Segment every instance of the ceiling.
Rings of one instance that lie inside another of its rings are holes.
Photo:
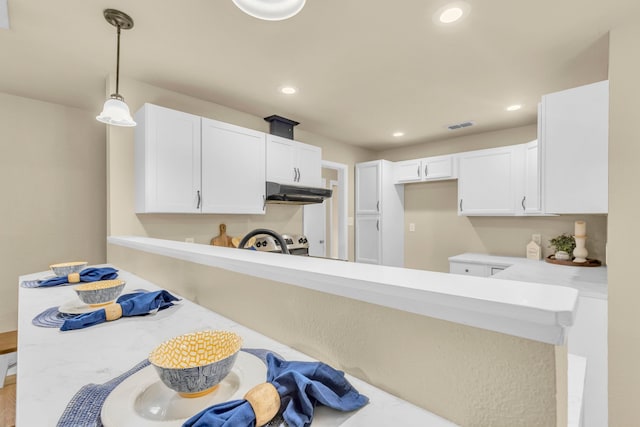
[[[336,140],[377,150],[535,123],[540,95],[608,78],[608,31],[640,14],[639,0],[481,0],[468,0],[472,12],[461,22],[447,26],[434,24],[433,13],[448,1],[432,0],[309,0],[301,13],[286,21],[262,21],[244,14],[229,0],[57,0],[8,0],[10,30],[0,30],[0,91],[100,112],[104,97],[105,77],[115,70],[115,30],[102,16],[103,9],[114,8],[129,14],[136,21],[133,29],[122,32],[121,75],[263,117],[276,114],[301,122],[299,127]],[[476,126],[449,132],[447,125],[472,120]],[[294,85],[300,92],[289,97],[277,91],[282,85]],[[511,104],[524,104],[520,111],[508,112],[504,109]],[[405,131],[404,137],[393,138],[395,131]],[[126,100],[126,85],[119,89]]]

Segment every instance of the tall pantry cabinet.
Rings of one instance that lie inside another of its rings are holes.
[[[393,163],[385,160],[379,160],[356,164],[355,177],[355,258],[356,262],[402,267],[404,263],[404,186],[395,184]]]

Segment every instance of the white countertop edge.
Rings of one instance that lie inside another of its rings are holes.
[[[453,275],[442,273],[296,256],[292,256],[218,247],[138,236],[110,236],[107,243],[147,252],[272,280],[404,311],[552,344],[565,344],[567,328],[573,324],[577,302],[578,291],[571,288],[514,281]]]

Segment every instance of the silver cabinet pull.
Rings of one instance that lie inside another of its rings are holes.
[[[428,165],[425,165],[425,170],[424,175],[425,179],[428,175]]]
[[[379,231],[380,230],[379,227],[379,220],[377,220],[376,225],[377,230]]]
[[[201,199],[201,195],[199,189],[197,192],[197,209],[200,209]]]
[[[321,244],[324,244],[326,242],[323,240],[319,240],[320,245]]]
[[[294,182],[297,182],[297,168],[294,167]]]
[[[266,209],[266,196],[264,195],[262,196],[263,200],[263,209],[261,210],[265,211]]]
[[[462,206],[463,202],[463,199],[460,199],[459,206],[460,211],[462,212],[463,210]]]
[[[526,210],[525,204],[526,198],[526,196],[524,196],[521,203],[523,210]]]
[[[417,176],[420,177],[420,165],[418,165],[417,170]]]
[[[298,182],[300,182],[301,177],[301,173],[299,168],[297,169],[298,171]]]
[[[376,208],[377,212],[379,212],[379,201],[377,201]]]

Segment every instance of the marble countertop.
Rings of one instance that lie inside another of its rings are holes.
[[[179,305],[153,315],[135,318],[125,318],[81,330],[62,332],[57,329],[36,327],[30,321],[45,309],[77,299],[72,286],[60,286],[53,288],[19,288],[19,301],[17,400],[17,426],[54,426],[73,395],[83,386],[89,383],[101,384],[125,372],[147,357],[152,349],[169,338],[186,333],[206,329],[222,329],[234,331],[243,337],[245,347],[270,349],[290,360],[313,360],[308,356],[189,301],[185,300]],[[400,425],[410,427],[435,426],[450,427],[454,424],[347,374],[350,382],[362,393],[370,397],[370,403],[357,412],[342,413],[319,407],[313,423],[313,427]],[[155,285],[132,274],[120,270],[120,277],[128,282],[124,290],[146,289],[151,290],[158,289]],[[41,278],[51,273],[44,272],[20,276],[20,281]]]
[[[563,286],[578,290],[581,296],[603,299],[607,299],[607,267],[579,267],[559,265],[548,263],[543,260],[539,261],[516,257],[507,257],[473,253],[465,253],[448,258],[450,262],[456,262],[478,264],[488,264],[505,268],[506,269],[492,276],[493,278]]]
[[[431,317],[552,344],[565,344],[568,329],[574,322],[578,293],[575,289],[510,280],[500,280],[410,269],[297,256],[242,250],[136,236],[112,236],[107,239],[110,244],[228,270],[275,281]]]

